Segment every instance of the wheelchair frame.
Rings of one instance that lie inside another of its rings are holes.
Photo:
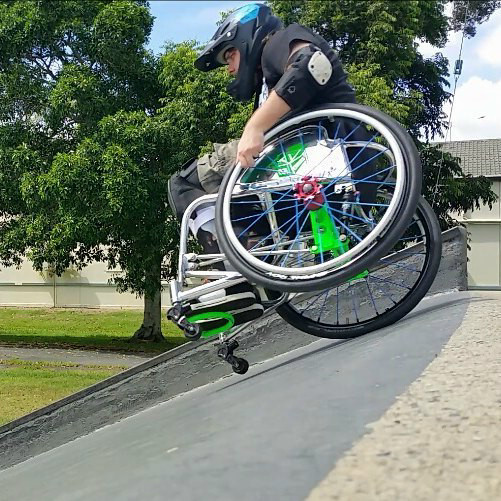
[[[216,270],[206,271],[197,269],[228,260],[223,252],[215,254],[197,254],[188,252],[189,222],[194,212],[205,204],[215,204],[219,194],[201,196],[189,205],[182,217],[181,226],[177,278],[168,282],[173,307],[167,312],[167,317],[183,330],[187,339],[196,340],[201,337],[201,325],[194,323],[203,319],[192,316],[192,322],[184,315],[189,311],[185,304],[201,296],[219,291],[247,280],[239,271],[222,271]],[[388,128],[384,117],[373,116],[374,112],[367,113],[368,108],[357,105],[342,105],[333,105],[341,118],[356,119],[371,126],[383,135],[390,145],[390,149],[372,141],[351,140],[349,146],[365,149],[370,144],[372,148],[388,156],[393,160],[393,154],[398,155],[398,164],[402,166],[403,158],[399,144],[395,137],[395,131]],[[218,351],[218,356],[229,362],[233,367],[234,372],[244,374],[248,368],[248,362],[233,356],[233,351],[238,345],[234,337],[254,321],[248,321],[234,328],[232,316],[214,312],[215,317],[205,316],[205,319],[230,317],[228,324],[206,333],[206,337],[218,335],[221,346]],[[278,299],[271,301],[263,301],[264,311],[263,316],[267,316],[282,304],[297,296],[307,296],[316,292],[310,285],[310,289],[302,289],[298,287],[287,287]],[[324,117],[330,108],[321,108],[284,121],[266,135],[265,140],[275,137],[288,127],[302,123],[307,116],[308,120]],[[344,266],[343,260],[355,253],[353,249],[342,251],[343,257],[339,256],[330,261],[335,264],[336,259]],[[188,286],[188,279],[211,279],[210,283],[200,285]],[[395,210],[395,205],[389,204],[389,210],[383,216],[379,224],[389,220]],[[229,205],[223,208],[223,223],[229,222]],[[235,235],[230,233],[229,237],[238,250],[241,245]],[[399,175],[395,184],[395,191],[400,193],[402,182]],[[230,181],[234,182],[240,171],[237,167]],[[378,181],[384,185],[390,177],[391,171],[387,172],[386,179]],[[370,243],[365,242],[360,250],[360,244],[356,245],[361,253]],[[380,236],[381,228],[375,228],[377,235],[373,235],[372,240]],[[238,269],[245,268],[235,261],[234,266]],[[271,268],[265,263],[260,263],[263,268]],[[276,226],[276,222],[270,216],[272,226]],[[263,286],[273,289],[272,283],[265,286],[263,281]],[[391,162],[391,169],[396,167],[395,162]],[[292,275],[300,275],[295,269]],[[345,158],[345,165],[351,164]],[[319,285],[326,285],[319,279]],[[334,140],[338,141],[336,132]],[[418,190],[414,190],[417,198]],[[380,246],[380,254],[384,247]],[[223,192],[220,196],[227,197]],[[328,121],[334,121],[328,116]]]
[[[247,281],[241,274],[235,271],[198,271],[190,268],[190,260],[202,260],[201,266],[208,266],[225,260],[224,254],[200,254],[188,253],[189,221],[194,211],[202,205],[208,203],[215,203],[218,194],[203,196],[192,202],[185,211],[181,222],[180,243],[177,278],[170,281],[169,285],[172,307],[166,316],[185,332],[186,338],[194,340],[200,338],[199,326],[187,322],[183,315],[182,303],[198,298],[203,295],[218,291],[239,283]],[[254,321],[253,320],[231,328],[227,331],[219,333],[219,348],[217,352],[218,356],[232,365],[234,371],[243,374],[248,370],[248,361],[233,355],[234,350],[239,346],[235,337]],[[265,311],[260,318],[264,318],[274,312],[279,306],[298,294],[283,293],[280,298],[265,305]],[[210,278],[215,280],[210,283],[196,286],[183,290],[188,278]]]

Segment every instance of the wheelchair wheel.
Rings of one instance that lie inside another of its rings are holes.
[[[294,292],[323,290],[347,281],[374,263],[392,247],[405,230],[415,211],[421,187],[421,167],[418,153],[411,138],[396,121],[372,108],[353,104],[336,104],[304,113],[283,121],[266,135],[266,146],[252,169],[242,169],[238,164],[226,174],[221,185],[216,206],[216,226],[220,247],[233,267],[250,281],[274,290]]]
[[[435,278],[440,264],[442,239],[439,224],[433,211],[427,202],[421,197],[417,210],[409,227],[393,249],[374,266],[360,277],[340,286],[314,294],[297,296],[277,309],[280,316],[297,329],[319,337],[334,339],[345,339],[359,336],[395,323],[412,310],[427,293]]]

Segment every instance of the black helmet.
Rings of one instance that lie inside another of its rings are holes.
[[[248,4],[236,10],[224,20],[210,41],[194,63],[196,68],[202,71],[209,71],[226,64],[223,54],[230,48],[237,48],[240,53],[240,63],[237,76],[228,86],[228,91],[233,98],[242,101],[250,99],[255,91],[255,73],[262,54],[264,38],[273,31],[282,28],[281,20],[271,14],[271,10],[268,6],[261,4]]]

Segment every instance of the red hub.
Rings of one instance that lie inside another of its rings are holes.
[[[319,209],[325,204],[325,198],[321,191],[321,186],[313,176],[306,176],[301,179],[302,182],[295,184],[295,197],[303,202],[308,210],[314,211]]]

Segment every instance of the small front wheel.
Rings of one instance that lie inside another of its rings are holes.
[[[184,330],[184,334],[187,339],[191,341],[195,341],[200,339],[202,334],[202,333],[201,329],[199,325],[194,323],[185,322],[183,329]]]
[[[248,370],[249,368],[249,364],[246,359],[235,357],[233,362],[232,365],[233,372],[234,372],[241,375],[245,374]]]

